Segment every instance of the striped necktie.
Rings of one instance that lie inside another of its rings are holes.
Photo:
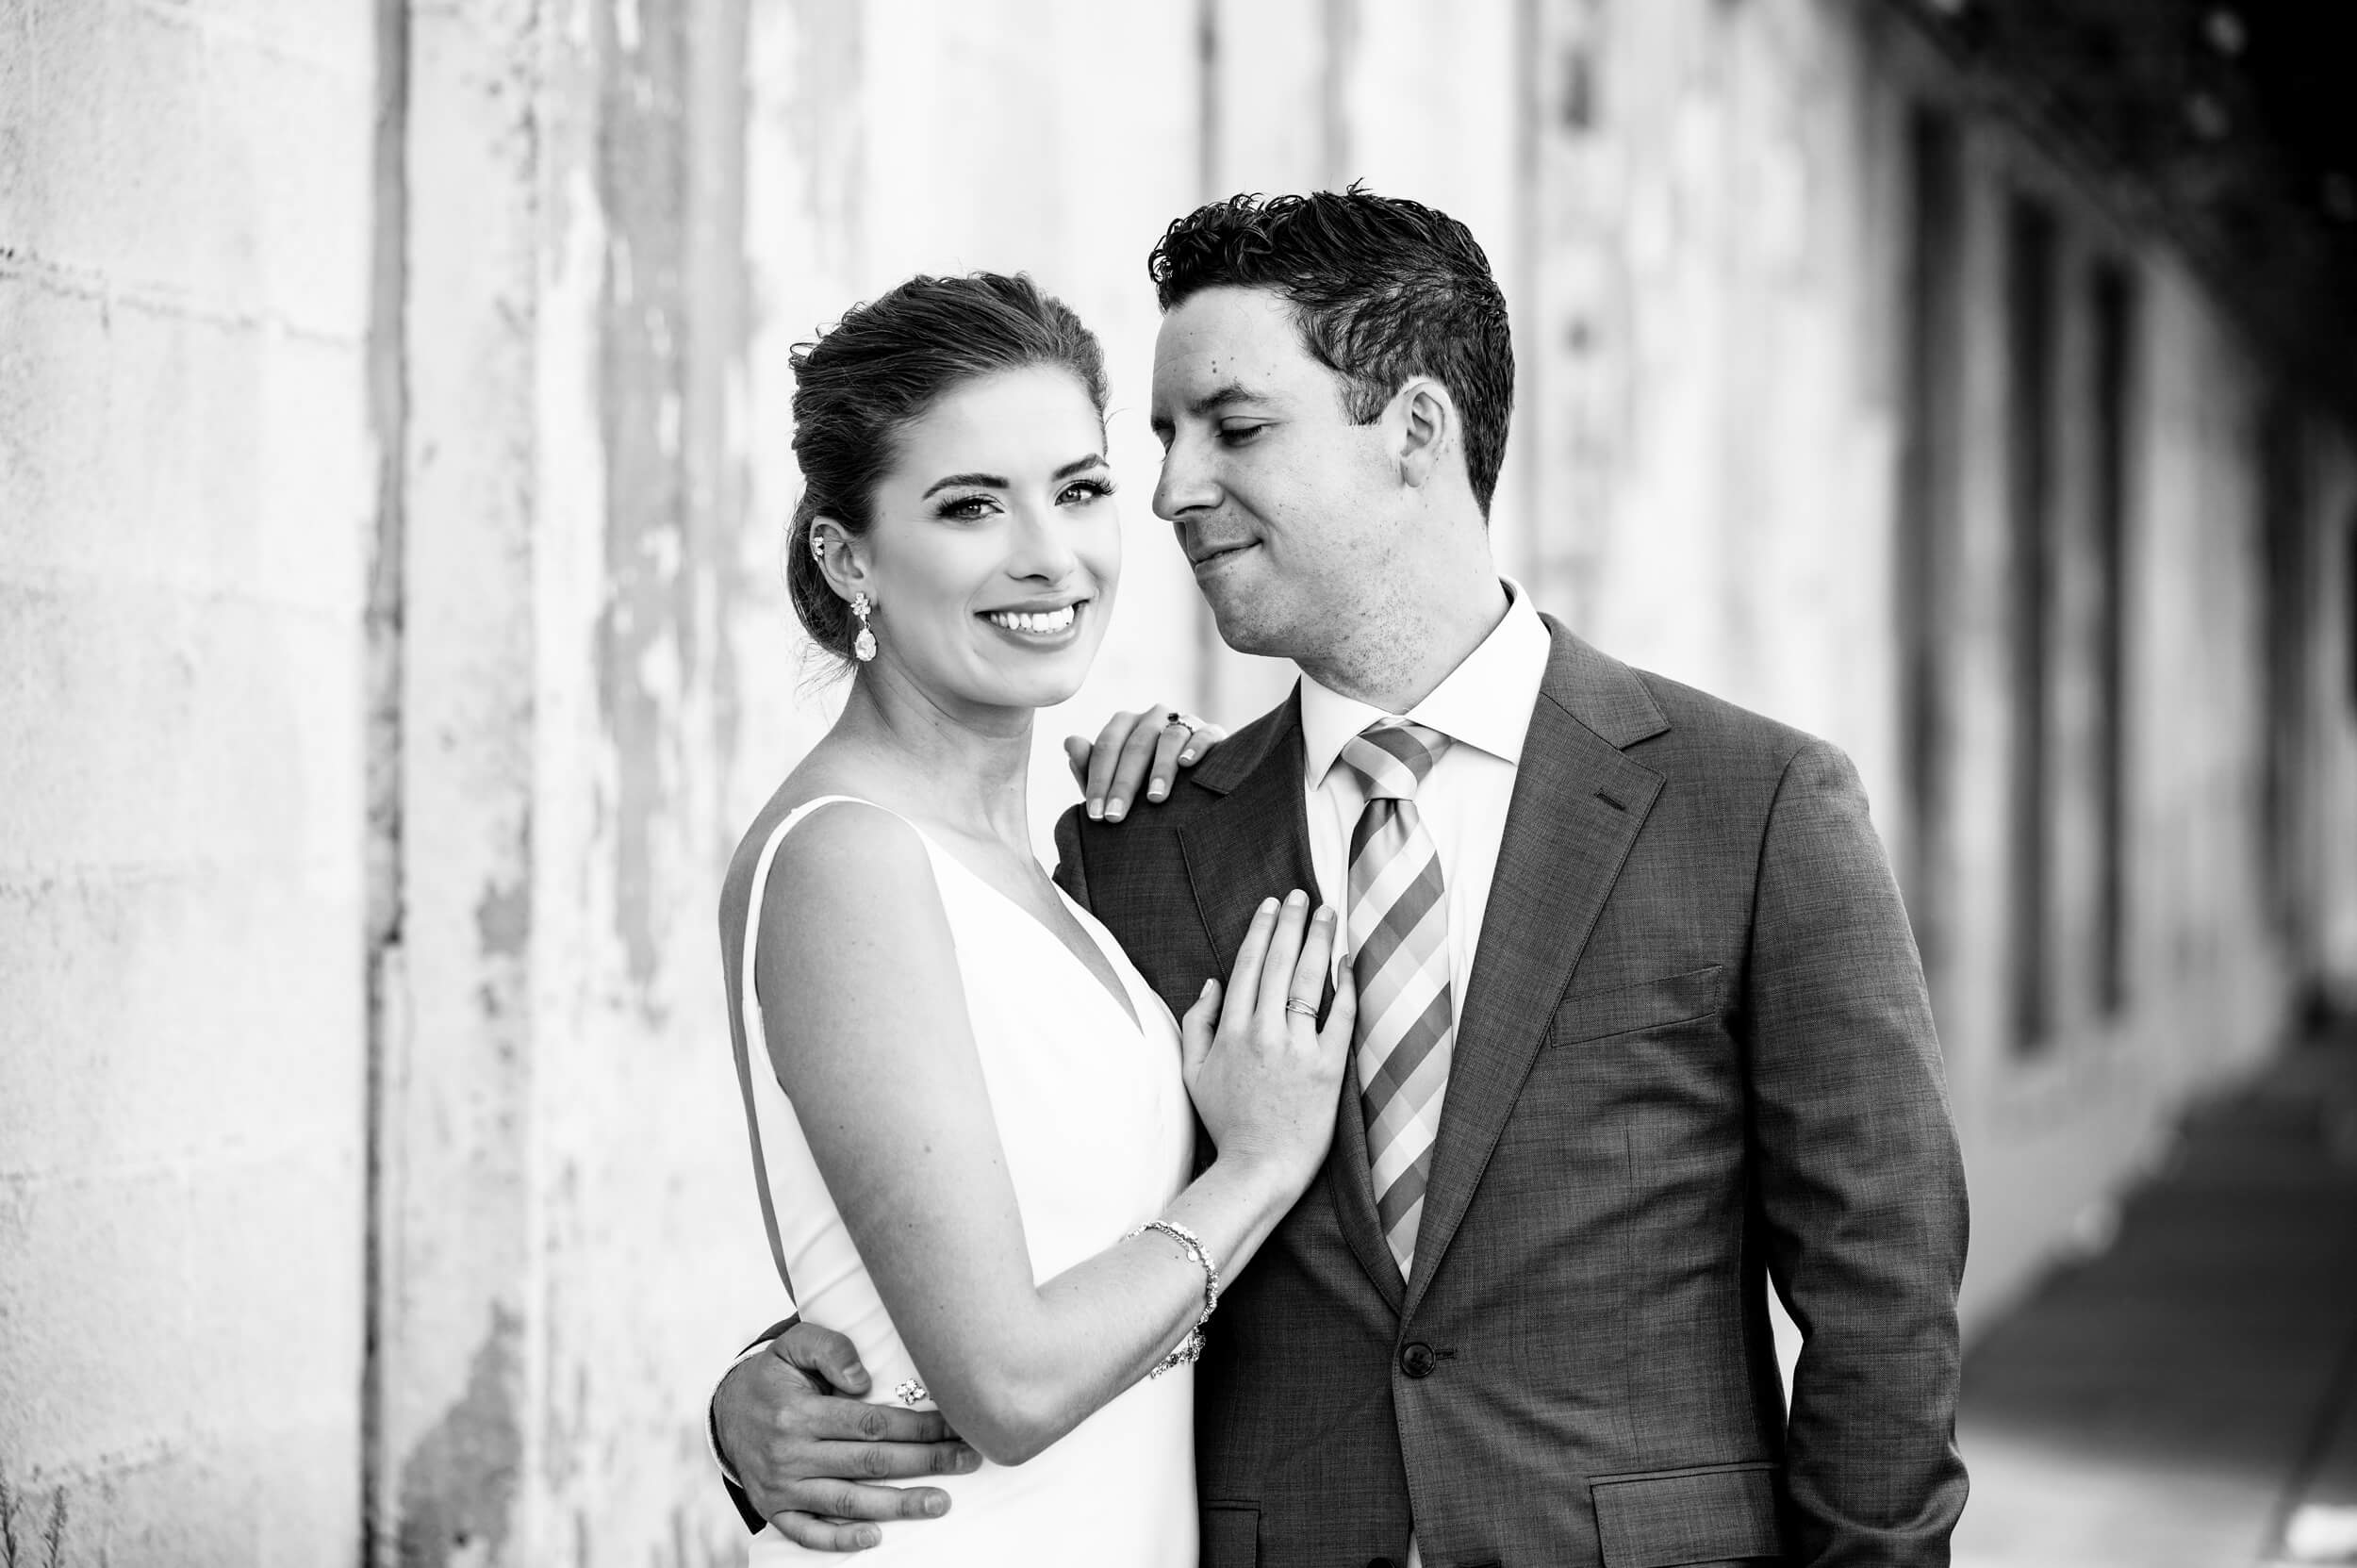
[[[1449,1070],[1455,1028],[1444,881],[1436,845],[1421,822],[1413,797],[1449,739],[1426,727],[1386,718],[1347,741],[1338,757],[1360,781],[1368,797],[1350,841],[1348,925],[1359,999],[1355,1048],[1379,1223],[1404,1278],[1410,1271],[1429,1166]]]

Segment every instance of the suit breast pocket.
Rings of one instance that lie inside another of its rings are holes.
[[[1558,1008],[1547,1045],[1554,1048],[1642,1031],[1656,1031],[1715,1016],[1723,1010],[1722,966],[1713,965],[1639,982],[1572,995]]]

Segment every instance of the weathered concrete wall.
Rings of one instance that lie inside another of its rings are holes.
[[[1850,749],[1878,801],[1893,796],[1891,636],[1888,611],[1898,430],[1891,344],[1897,279],[1899,94],[1883,69],[1875,8],[1802,0],[1739,7],[1564,0],[1541,7],[1544,31],[1536,48],[1535,293],[1525,306],[1533,384],[1516,430],[1539,501],[1525,556],[1538,594],[1600,645],[1624,657],[1832,736]]]
[[[372,27],[366,6],[50,4],[0,2],[0,1475],[26,1561],[60,1507],[62,1563],[313,1566],[349,1559],[358,1531],[365,1130],[361,964],[361,589],[373,498],[364,367],[368,307]]]

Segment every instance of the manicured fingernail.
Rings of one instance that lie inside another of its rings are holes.
[[[1294,889],[1287,896],[1286,902],[1288,907],[1299,907],[1306,904],[1308,900],[1306,893],[1299,889]]]
[[[1109,820],[1119,820],[1125,813],[1127,801],[1119,798],[1111,798],[1106,801],[1104,813],[1105,818]]]
[[[1104,801],[1097,797],[1090,797],[1086,802],[1086,815],[1092,819],[1100,819],[1104,814]]]
[[[1180,765],[1190,764],[1195,760],[1196,753],[1192,750],[1186,750],[1178,753],[1177,760]]]
[[[1260,914],[1265,916],[1275,911],[1279,906],[1279,900],[1274,897],[1263,899],[1259,910]]]
[[[1165,792],[1165,787],[1162,783],[1157,782],[1149,785],[1147,792],[1147,798],[1151,801],[1158,801],[1162,800]]]

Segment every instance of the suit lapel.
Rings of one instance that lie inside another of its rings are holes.
[[[1591,936],[1601,909],[1663,784],[1660,776],[1624,755],[1621,748],[1667,727],[1634,673],[1548,621],[1553,639],[1548,671],[1525,739],[1467,993],[1460,1005],[1453,1060],[1403,1312],[1413,1313],[1454,1235]]]
[[[1226,797],[1178,830],[1190,883],[1203,924],[1220,964],[1230,963],[1261,900],[1297,887],[1317,893],[1307,827],[1297,687],[1280,722],[1271,727],[1265,745],[1249,753],[1234,746],[1215,750],[1194,775],[1194,782]],[[1321,1178],[1353,1253],[1394,1311],[1399,1309],[1405,1283],[1379,1229],[1354,1064],[1338,1104],[1336,1135]]]
[[[1303,753],[1297,692],[1250,755],[1234,755],[1236,744],[1214,750],[1193,776],[1195,783],[1225,797],[1179,826],[1178,834],[1196,907],[1219,963],[1230,963],[1254,914],[1263,899],[1297,888],[1316,890],[1306,824],[1302,778]]]

